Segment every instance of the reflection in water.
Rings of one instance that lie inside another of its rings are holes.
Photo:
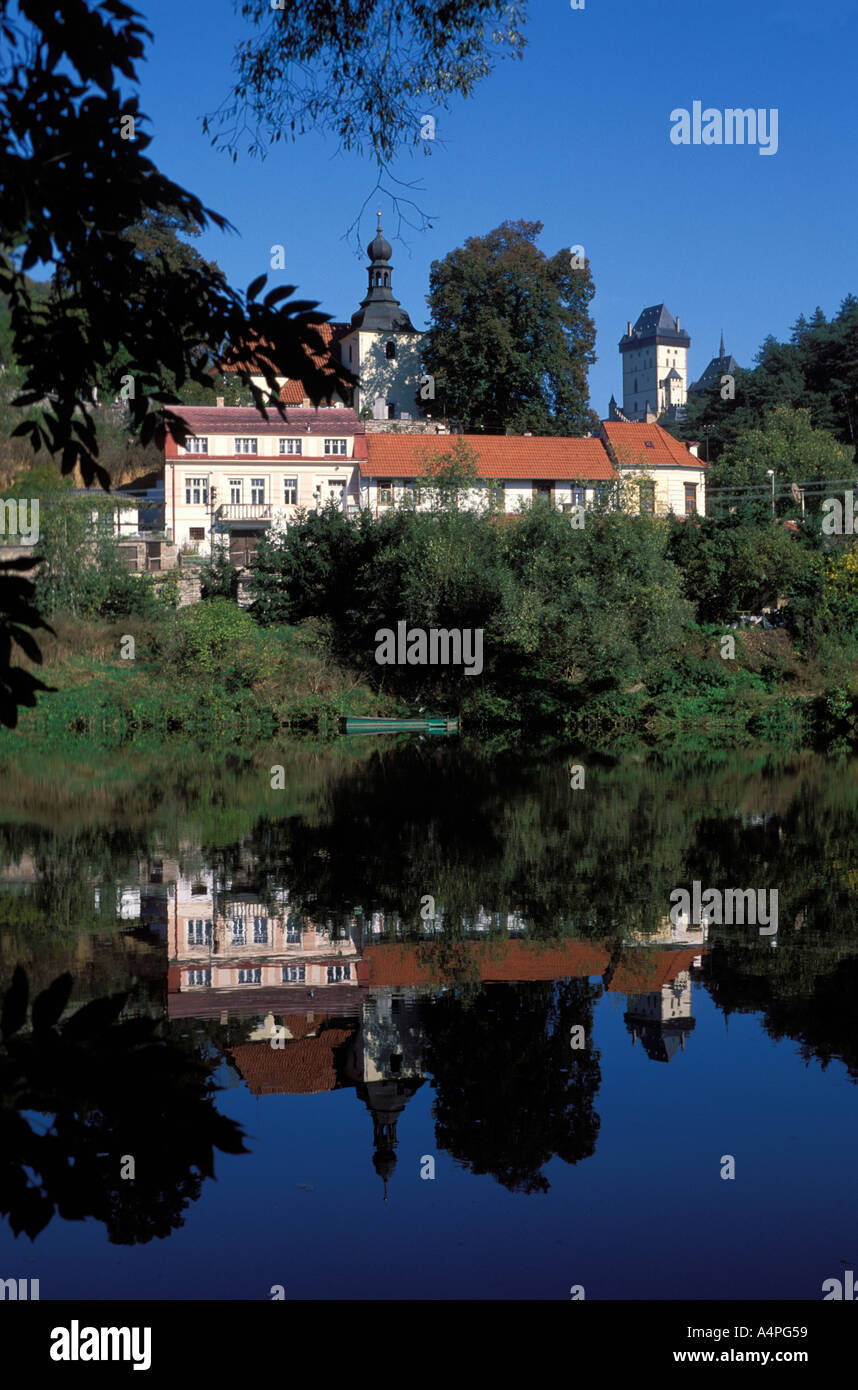
[[[402,1201],[407,1183],[399,1151],[410,1114],[429,1112],[434,1145],[463,1177],[489,1175],[503,1194],[547,1194],[572,1170],[589,1173],[605,1140],[606,1092],[625,1066],[640,1065],[670,1089],[720,1042],[698,1024],[702,1008],[758,1016],[771,1039],[795,1038],[806,1064],[841,1059],[851,1080],[858,1078],[856,917],[858,798],[812,763],[761,777],[750,792],[732,768],[717,787],[711,769],[697,776],[607,763],[588,776],[590,804],[569,793],[563,761],[535,766],[444,749],[421,755],[406,747],[323,776],[299,810],[224,812],[204,837],[180,816],[139,829],[104,832],[25,821],[0,829],[0,967],[5,984],[23,963],[35,992],[69,971],[54,1022],[40,1007],[0,1045],[0,1204],[14,1230],[36,1236],[52,1218],[97,1217],[115,1244],[143,1243],[179,1228],[214,1172],[213,1149],[242,1156],[236,1167],[253,1171],[257,1134],[243,1147],[242,1128],[224,1117],[213,1077],[275,1110],[274,1098],[325,1097],[300,1123],[320,1126],[335,1093],[352,1093],[361,1141],[343,1159],[371,1176],[378,1199]],[[778,887],[784,911],[775,942],[736,927],[669,920],[670,891],[692,880]],[[596,1039],[606,1009],[621,1019],[621,1050],[607,1060]],[[134,1180],[119,1176],[122,1155],[136,1157]]]

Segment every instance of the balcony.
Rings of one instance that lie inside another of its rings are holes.
[[[272,503],[230,503],[221,505],[217,513],[219,519],[225,522],[270,522],[273,518],[274,507]]]

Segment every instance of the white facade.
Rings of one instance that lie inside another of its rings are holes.
[[[224,408],[201,412],[198,424],[193,410],[183,410],[183,418],[193,423],[195,434],[182,447],[168,440],[169,450],[165,459],[165,524],[176,545],[206,555],[211,553],[213,534],[225,548],[258,535],[275,523],[287,523],[300,510],[318,509],[334,498],[345,512],[359,504],[359,494],[354,460],[356,419],[350,410],[334,409],[317,412],[301,412],[297,420],[279,422],[277,432],[253,432],[253,422],[243,419],[220,426],[217,416],[229,417],[234,411]],[[305,422],[312,415],[316,418],[311,430]]]
[[[340,360],[361,379],[355,391],[354,407],[358,414],[366,407],[372,409],[374,419],[396,419],[419,418],[419,391],[421,379],[420,335],[417,331],[355,329],[340,340]]]

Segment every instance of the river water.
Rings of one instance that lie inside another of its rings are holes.
[[[0,840],[0,971],[11,1019],[24,981],[31,999],[68,974],[1,1047],[0,1277],[39,1278],[40,1298],[143,1299],[636,1299],[821,1299],[823,1282],[858,1267],[855,1154],[858,1057],[858,782],[855,761],[757,748],[591,749],[412,738],[193,755],[167,749],[114,751],[72,771],[30,757],[7,786]],[[694,885],[777,894],[776,930],[749,921],[671,919],[671,893]]]

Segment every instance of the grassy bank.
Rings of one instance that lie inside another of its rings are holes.
[[[248,614],[223,598],[152,618],[126,617],[112,621],[56,615],[53,635],[44,634],[42,677],[53,690],[38,695],[36,708],[22,712],[19,729],[12,737],[56,744],[72,734],[108,745],[177,735],[199,746],[264,743],[283,733],[336,737],[341,715],[399,715],[412,712],[416,702],[374,686],[370,672],[355,670],[337,655],[325,621],[310,617],[295,625],[260,627]],[[849,686],[831,687],[822,668],[801,658],[786,630],[733,632],[735,655],[722,658],[722,627],[693,627],[672,663],[623,688],[594,692],[571,671],[561,680],[478,679],[435,696],[433,707],[459,713],[472,732],[549,730],[595,742],[632,733],[656,740],[697,735],[703,743],[713,729],[739,741],[752,737],[792,745],[858,737],[858,696]]]

